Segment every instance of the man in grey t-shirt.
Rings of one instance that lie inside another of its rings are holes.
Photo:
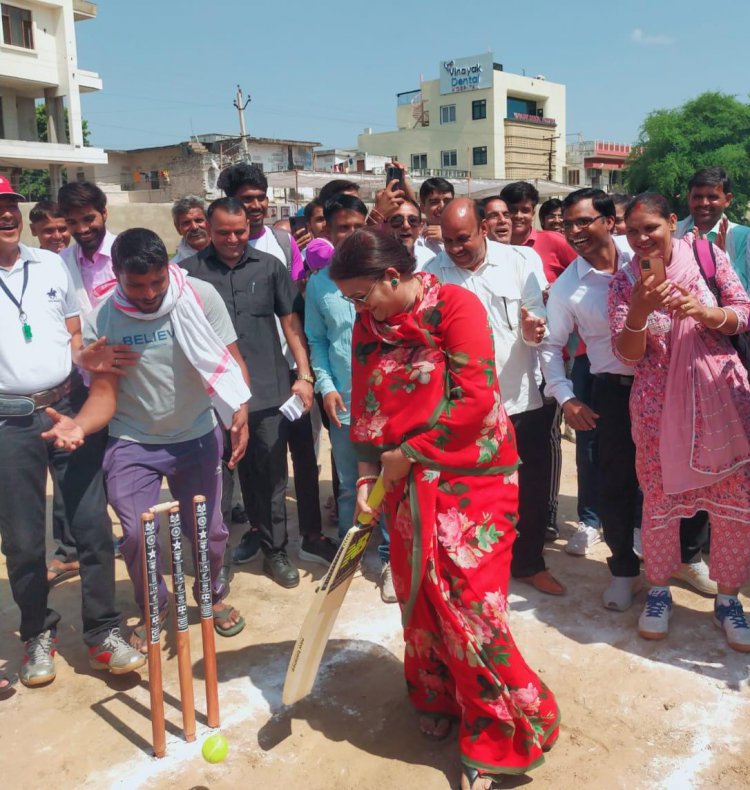
[[[236,345],[236,335],[222,299],[211,285],[188,277],[177,267],[170,267],[163,241],[146,229],[132,229],[120,235],[112,248],[113,268],[118,284],[116,291],[87,318],[84,335],[87,345],[105,335],[111,343],[127,345],[141,352],[138,362],[121,378],[108,374],[93,375],[89,398],[73,421],[62,417],[55,429],[59,440],[75,448],[87,434],[109,422],[109,439],[103,463],[108,497],[121,522],[124,534],[121,550],[134,585],[136,600],[143,613],[145,604],[140,551],[140,514],[158,502],[162,480],[166,476],[172,495],[180,502],[183,513],[191,512],[193,495],[201,494],[207,497],[215,627],[221,635],[232,636],[244,628],[244,620],[234,608],[222,602],[227,592],[219,577],[229,531],[221,518],[221,460],[224,439],[213,408],[222,409],[227,422],[231,414],[232,457],[229,465],[234,466],[244,453],[247,442],[247,371]],[[145,634],[141,625],[131,635],[131,645],[145,651]],[[159,581],[160,612],[166,617],[168,593],[162,577]]]

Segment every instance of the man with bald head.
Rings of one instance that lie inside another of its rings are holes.
[[[475,293],[486,308],[494,339],[496,367],[505,408],[514,426],[522,465],[519,470],[519,509],[518,536],[514,544],[511,571],[514,578],[528,583],[545,593],[559,595],[564,593],[564,588],[546,568],[543,553],[551,472],[550,432],[556,409],[555,404],[545,405],[540,390],[542,380],[537,350],[546,332],[546,314],[542,295],[547,283],[539,256],[531,250],[520,251],[511,245],[498,243],[487,238],[487,225],[474,201],[466,198],[455,198],[444,209],[440,220],[445,250],[426,265],[425,270],[437,276],[441,281],[461,286]]]

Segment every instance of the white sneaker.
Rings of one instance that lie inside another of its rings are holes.
[[[653,590],[649,591],[644,609],[638,620],[638,632],[640,636],[647,639],[658,640],[665,638],[668,633],[668,626],[672,608],[672,600],[669,591]]]
[[[381,575],[381,600],[386,603],[393,603],[397,602],[397,598],[393,584],[391,568],[390,562],[383,564]]]
[[[709,568],[705,561],[702,559],[697,562],[691,563],[683,563],[673,577],[686,583],[699,593],[706,595],[715,596],[718,592],[717,584],[709,578]]]
[[[602,541],[601,532],[599,528],[588,526],[579,521],[577,530],[569,540],[565,548],[566,552],[573,555],[585,556],[594,545]]]
[[[608,587],[603,594],[603,605],[608,609],[623,612],[630,608],[633,602],[633,597],[642,589],[642,581],[640,575],[633,577],[613,577]]]
[[[714,609],[714,623],[724,631],[730,647],[741,652],[750,652],[750,625],[739,600],[733,596],[728,605],[722,605],[717,602]]]
[[[640,527],[634,529],[633,550],[637,557],[641,560],[643,559],[642,538],[642,532]]]

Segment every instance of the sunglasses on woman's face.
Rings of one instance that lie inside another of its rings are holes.
[[[395,228],[399,228],[403,226],[404,222],[408,222],[411,227],[417,227],[421,224],[421,220],[419,217],[412,215],[408,216],[398,215],[393,215],[388,221],[391,227]]]

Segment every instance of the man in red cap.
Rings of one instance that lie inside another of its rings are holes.
[[[0,448],[0,502],[0,533],[12,594],[21,612],[20,635],[26,646],[20,678],[27,687],[50,683],[55,677],[56,628],[61,616],[49,607],[45,550],[47,473],[51,473],[54,485],[60,489],[74,539],[79,551],[82,599],[83,635],[92,668],[123,675],[145,664],[145,658],[130,647],[120,634],[120,616],[115,607],[114,555],[102,478],[101,454],[96,442],[76,453],[61,452],[40,436],[53,425],[45,409],[51,407],[62,414],[74,415],[85,398],[85,390],[73,366],[80,361],[81,325],[75,291],[59,255],[20,244],[22,221],[18,203],[25,198],[13,190],[8,180],[0,175],[0,337]]]

